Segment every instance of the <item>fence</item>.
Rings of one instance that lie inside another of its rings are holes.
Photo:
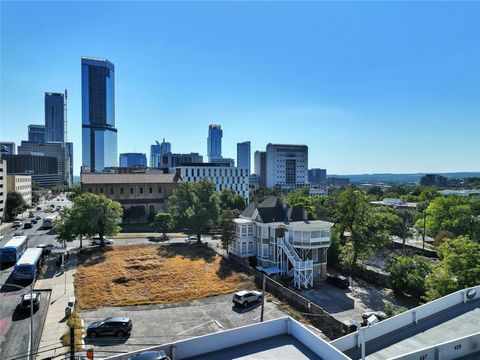
[[[228,254],[228,259],[241,267],[241,270],[255,277],[256,282],[260,288],[264,276],[266,279],[266,291],[278,298],[286,302],[297,310],[303,313],[308,317],[311,324],[319,329],[328,337],[333,340],[349,333],[349,326],[336,319],[322,308],[295,292],[291,290],[259,271],[249,266],[249,264],[244,260],[232,254]]]

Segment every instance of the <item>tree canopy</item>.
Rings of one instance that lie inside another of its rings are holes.
[[[169,211],[172,215],[174,223],[176,228],[184,229],[185,228],[193,230],[197,235],[197,241],[200,242],[200,236],[201,232],[209,228],[218,226],[220,222],[220,202],[218,196],[215,191],[215,184],[203,178],[200,182],[194,183],[180,183],[174,190],[168,201],[169,205]]]
[[[219,196],[220,200],[220,206],[222,210],[225,209],[244,211],[246,205],[245,200],[242,196],[238,194],[232,189],[224,189],[220,192]]]
[[[388,263],[387,270],[389,273],[389,281],[390,285],[395,292],[400,293],[408,294],[418,299],[425,294],[425,279],[432,271],[430,263],[426,260],[418,256],[408,257],[404,256],[394,257]]]
[[[166,237],[166,232],[171,231],[173,227],[173,221],[172,216],[170,213],[166,212],[160,212],[156,214],[155,215],[154,219],[151,225],[153,228],[157,229],[163,233],[163,237]]]
[[[6,220],[12,220],[18,215],[25,211],[28,207],[23,197],[19,192],[14,191],[7,193],[4,215]]]

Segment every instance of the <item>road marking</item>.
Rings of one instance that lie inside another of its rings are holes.
[[[216,320],[213,321],[218,325],[219,328],[223,329],[223,326]]]
[[[213,318],[212,320],[210,320],[206,322],[199,325],[195,326],[191,328],[181,332],[177,334],[176,335],[176,336],[181,335],[194,329],[202,326],[215,321]]]
[[[273,309],[266,312],[264,312],[264,316],[269,313],[273,311],[273,310]],[[261,318],[261,315],[257,317],[252,320],[257,320]]]

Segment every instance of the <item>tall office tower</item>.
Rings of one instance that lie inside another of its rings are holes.
[[[160,146],[160,156],[162,156],[168,153],[171,153],[171,143],[167,142],[166,143],[164,137],[163,140],[161,144],[159,144]]]
[[[247,142],[237,143],[237,167],[243,168],[247,168],[248,169],[248,173],[250,176],[251,164],[251,145],[250,141],[245,141]]]
[[[146,154],[142,153],[121,153],[119,159],[120,167],[140,167],[144,168],[147,167],[147,161]]]
[[[3,220],[4,216],[4,211],[6,203],[7,187],[7,161],[5,160],[1,160],[0,158],[0,216]]]
[[[161,162],[162,164],[162,157],[166,154],[171,153],[171,145],[169,142],[165,142],[164,138],[161,144],[157,141],[156,140],[156,145],[151,145],[150,152],[150,167],[162,167]]]
[[[323,186],[327,186],[327,176],[326,169],[314,168],[308,170],[308,183]]]
[[[278,186],[284,189],[289,189],[306,185],[308,181],[308,146],[304,145],[268,144],[266,150],[266,187],[273,187]]]
[[[57,93],[45,92],[45,141],[65,142],[66,123],[65,112],[65,101],[66,99],[65,94],[61,93]]]
[[[220,125],[211,124],[213,125],[209,125],[209,131],[207,141],[207,154],[209,162],[215,162],[217,160],[222,158],[222,139],[223,133]]]
[[[101,59],[82,57],[81,61],[82,69],[82,172],[102,172],[105,167],[114,167],[118,165],[117,146],[117,130],[115,126],[114,81],[114,64],[105,59]]]
[[[65,142],[66,159],[66,163],[67,181],[70,188],[73,187],[73,171],[74,167],[73,158],[73,143],[71,142]]]
[[[266,187],[266,152],[264,151],[256,151],[254,155],[254,169],[255,173],[259,178],[259,187],[263,187],[262,188]]]
[[[36,125],[32,124],[28,126],[28,141],[31,141],[43,144],[44,142],[45,144],[46,136],[46,127],[43,125]]]
[[[15,142],[2,141],[1,143],[0,141],[0,153],[6,153],[4,154],[15,155],[16,153],[16,146]]]

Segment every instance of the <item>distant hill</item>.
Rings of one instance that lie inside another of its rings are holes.
[[[345,175],[328,175],[328,177],[334,177],[349,178],[351,182],[356,184],[363,183],[419,183],[421,177],[425,175],[425,173],[391,174],[393,173],[380,173],[376,174],[367,174]],[[480,172],[458,172],[454,173],[437,173],[448,178],[462,179],[468,177],[480,177]]]

